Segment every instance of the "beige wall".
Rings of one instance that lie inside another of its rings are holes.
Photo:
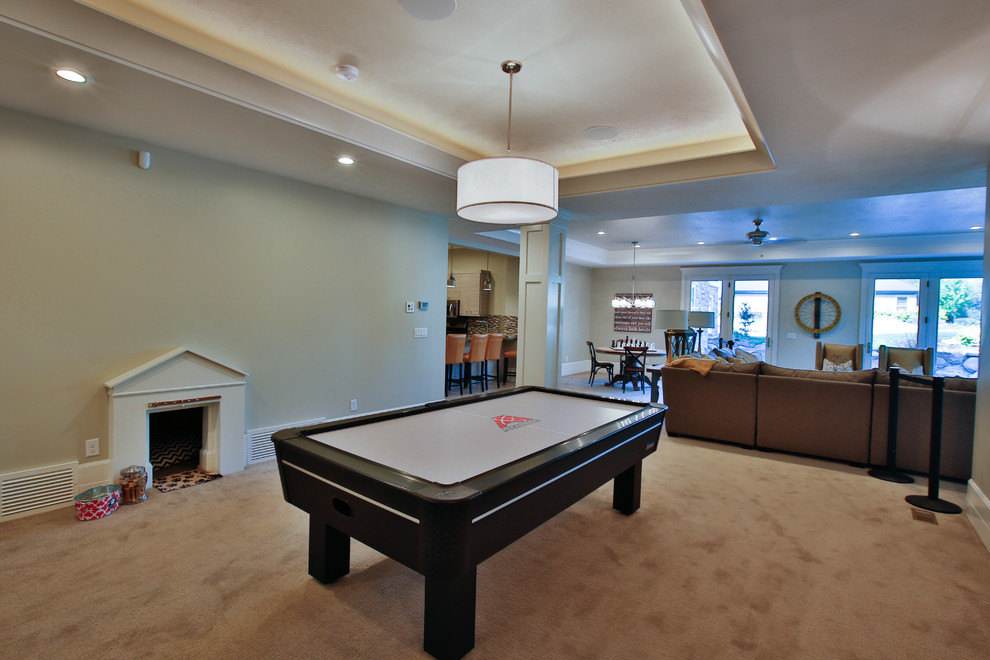
[[[107,400],[102,383],[179,345],[248,372],[246,427],[250,429],[324,416],[347,416],[349,400],[357,397],[362,412],[443,399],[443,352],[447,219],[158,148],[0,108],[0,357],[0,473],[83,459],[83,440],[100,436],[106,458]],[[152,168],[143,172],[133,164],[137,147],[152,150]],[[404,301],[431,301],[429,312],[404,313]],[[428,327],[428,339],[413,339],[413,327]]]
[[[818,291],[828,294],[838,302],[841,309],[841,319],[834,330],[821,336],[820,340],[827,343],[850,344],[859,344],[859,324],[862,270],[857,261],[790,263],[782,267],[780,277],[780,305],[777,328],[777,363],[795,368],[813,369],[816,344],[818,340],[811,334],[800,328],[794,318],[794,308],[805,295]],[[788,339],[786,333],[793,333],[796,338]]]
[[[562,335],[561,344],[563,364],[591,359],[586,343],[591,338],[591,309],[588,302],[592,295],[592,269],[567,263],[565,273],[564,298],[564,307],[562,311]]]
[[[631,338],[654,343],[659,347],[664,347],[664,331],[655,329],[649,333],[631,333],[614,331],[614,314],[610,302],[616,293],[631,293],[632,267],[628,268],[602,268],[593,270],[590,303],[591,325],[591,339],[598,346],[607,345],[614,339],[623,338],[627,335]],[[636,267],[636,293],[652,293],[656,304],[656,309],[679,309],[681,294],[681,272],[677,266],[661,266],[657,267]]]

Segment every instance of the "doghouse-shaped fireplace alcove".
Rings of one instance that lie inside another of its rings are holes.
[[[199,466],[207,472],[225,474],[242,470],[245,466],[244,423],[245,417],[245,384],[246,373],[181,347],[168,352],[105,383],[109,400],[109,456],[111,464],[111,476],[117,475],[121,469],[133,465],[144,465],[151,479],[153,470],[150,458],[150,416],[155,413],[194,407],[202,407],[202,440],[199,452]]]

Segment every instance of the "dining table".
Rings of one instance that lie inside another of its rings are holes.
[[[643,375],[648,376],[647,382],[651,385],[651,398],[654,403],[658,400],[659,371],[663,363],[653,364],[647,363],[644,366],[647,373]],[[625,356],[625,348],[619,347],[603,346],[605,347],[595,347],[596,353],[607,355]],[[666,356],[666,352],[656,348],[647,348],[646,358],[660,358]],[[620,373],[616,374],[606,384],[607,387],[611,387],[622,380],[621,367],[622,363],[620,362]],[[629,348],[638,348],[634,346]]]

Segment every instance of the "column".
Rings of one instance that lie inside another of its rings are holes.
[[[516,384],[558,387],[561,361],[561,325],[564,294],[565,251],[567,220],[559,216],[548,223],[522,226],[520,239],[518,349],[516,372]]]

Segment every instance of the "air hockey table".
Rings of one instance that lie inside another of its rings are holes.
[[[642,459],[655,452],[667,407],[536,387],[523,387],[491,394],[277,432],[272,436],[285,500],[309,513],[309,574],[326,585],[349,573],[351,537],[425,576],[424,650],[440,660],[462,657],[474,647],[477,565],[607,482],[613,479],[613,507],[628,516],[640,507]]]

